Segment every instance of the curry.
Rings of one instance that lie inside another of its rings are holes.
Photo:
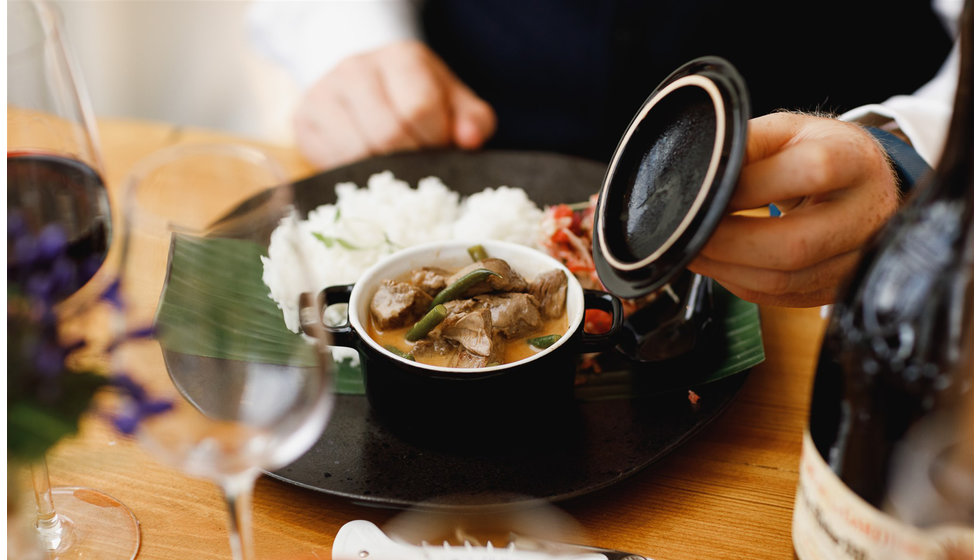
[[[434,267],[425,267],[410,271],[401,277],[384,281],[371,297],[367,329],[370,337],[394,354],[428,365],[459,368],[478,368],[510,363],[532,356],[560,338],[569,328],[566,308],[567,278],[562,270],[556,269],[545,272],[529,280],[520,275],[503,259],[484,257],[458,271],[453,272]]]

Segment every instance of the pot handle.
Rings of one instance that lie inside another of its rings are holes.
[[[614,346],[623,322],[623,309],[621,300],[612,294],[598,290],[584,289],[584,309],[598,309],[611,314],[611,326],[605,333],[589,333],[584,331],[584,320],[581,339],[582,353],[598,352],[606,350]]]
[[[353,289],[353,284],[328,286],[318,295],[316,309],[320,310],[316,315],[316,320],[321,321],[322,326],[331,336],[330,344],[334,346],[341,346],[355,348],[356,337],[347,316],[343,323],[338,325],[330,325],[323,322],[324,313],[329,306],[342,303],[349,304],[350,296]],[[304,330],[308,328],[304,322],[303,326]]]

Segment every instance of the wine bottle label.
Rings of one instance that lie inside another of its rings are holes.
[[[962,559],[973,558],[973,529],[968,527],[948,526],[922,529],[902,523],[874,507],[852,491],[841,481],[823,459],[807,431],[804,436],[803,450],[793,518],[792,533],[795,551],[800,560],[854,559],[861,560]]]

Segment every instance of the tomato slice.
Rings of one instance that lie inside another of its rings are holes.
[[[591,334],[602,334],[608,332],[612,326],[612,316],[608,312],[596,309],[587,309],[585,313],[584,322],[584,331]]]

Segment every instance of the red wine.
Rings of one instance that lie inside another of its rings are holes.
[[[967,9],[960,80],[945,150],[936,172],[920,181],[913,196],[867,248],[853,278],[836,303],[828,326],[816,371],[793,520],[793,538],[797,556],[804,560],[831,558],[875,559],[972,558],[973,540],[973,227],[974,223],[972,9]]]
[[[74,290],[85,284],[95,273],[106,257],[111,236],[111,225],[107,193],[101,175],[85,163],[59,155],[29,151],[8,151],[7,170],[8,220],[11,213],[16,213],[30,233],[36,235],[47,225],[55,223],[62,227],[68,241],[67,254],[76,266]]]

